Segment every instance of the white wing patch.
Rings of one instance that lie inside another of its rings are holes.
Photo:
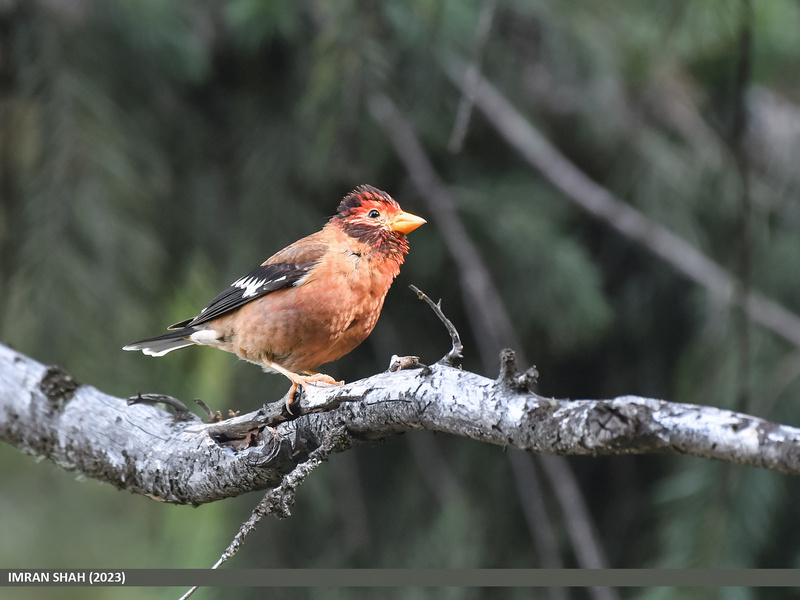
[[[285,274],[281,277],[271,280],[267,278],[258,278],[251,276],[246,276],[241,278],[233,283],[232,286],[243,290],[242,298],[246,298],[254,296],[258,293],[259,288],[268,283],[277,283],[287,278]]]
[[[181,324],[185,326],[192,327],[212,320],[222,315],[226,314],[251,301],[266,294],[288,287],[299,279],[305,277],[316,262],[311,261],[300,263],[278,263],[262,265],[235,281],[214,299],[192,320]]]
[[[310,275],[312,271],[309,271],[306,273],[300,278],[292,284],[294,287],[298,287],[304,284]]]

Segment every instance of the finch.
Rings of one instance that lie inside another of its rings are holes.
[[[336,360],[354,349],[371,333],[379,317],[386,295],[402,264],[409,248],[406,235],[427,221],[404,211],[390,195],[369,185],[361,185],[345,196],[334,215],[321,230],[297,241],[274,254],[259,266],[230,285],[194,317],[172,325],[170,333],[129,344],[122,349],[157,357],[191,345],[211,346],[232,353],[245,360],[286,376],[292,383],[287,400],[288,409],[298,387],[313,382],[341,385],[331,377],[315,371],[318,366]]]

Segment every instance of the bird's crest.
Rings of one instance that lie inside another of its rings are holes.
[[[381,202],[399,208],[396,201],[387,193],[372,186],[364,184],[357,187],[344,197],[337,210],[338,216],[345,216],[352,213],[357,209],[362,207],[365,202]]]

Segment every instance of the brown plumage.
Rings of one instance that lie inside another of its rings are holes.
[[[313,372],[318,366],[337,359],[354,349],[369,335],[378,320],[386,295],[404,260],[408,245],[405,235],[425,223],[424,219],[403,211],[389,195],[366,184],[357,188],[342,200],[336,213],[322,229],[277,252],[249,274],[233,283],[195,317],[172,326],[174,332],[125,346],[124,350],[140,350],[149,355],[161,356],[173,350],[191,345],[209,345],[233,353],[270,371],[282,373],[292,381],[289,403],[297,386],[314,381],[337,383],[331,377]]]

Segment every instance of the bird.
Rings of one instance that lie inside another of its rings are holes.
[[[209,346],[232,353],[246,361],[260,365],[265,371],[282,374],[292,382],[285,405],[290,413],[298,387],[311,383],[340,385],[344,383],[314,369],[342,357],[362,343],[375,327],[391,284],[398,275],[409,249],[406,235],[426,223],[425,219],[404,211],[389,194],[369,185],[360,185],[343,198],[336,211],[322,229],[295,242],[274,254],[257,267],[232,283],[195,316],[167,327],[172,332],[123,346],[124,351],[142,351],[145,355],[161,357],[175,350],[194,345]]]

